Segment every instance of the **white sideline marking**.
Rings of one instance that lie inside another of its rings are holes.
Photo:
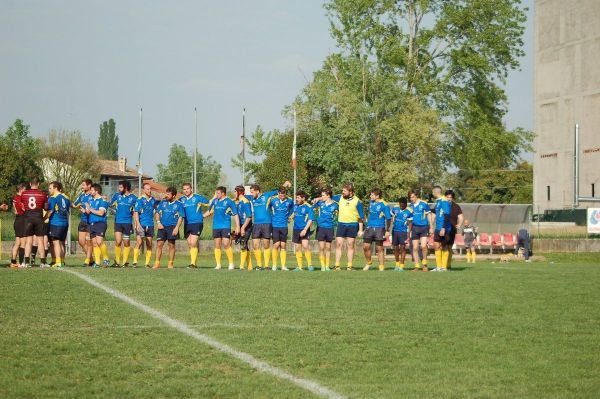
[[[174,329],[235,358],[249,365],[254,369],[291,382],[304,389],[322,397],[337,399],[346,398],[340,394],[313,381],[295,376],[283,370],[258,359],[251,355],[237,350],[230,346],[222,343],[206,335],[197,332],[189,326],[131,298],[117,290],[104,285],[87,276],[74,271],[63,269],[58,269],[76,276],[93,286],[100,289],[117,298],[137,308],[155,318],[163,322]]]

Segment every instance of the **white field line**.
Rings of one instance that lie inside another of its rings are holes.
[[[163,313],[133,299],[117,290],[104,285],[89,277],[80,273],[66,269],[59,269],[65,272],[76,276],[93,286],[102,290],[122,301],[135,307],[180,332],[218,350],[231,356],[247,364],[257,370],[271,375],[281,379],[289,381],[302,388],[319,396],[327,398],[342,399],[344,396],[314,381],[295,376],[283,370],[258,359],[251,355],[233,348],[210,337],[194,330],[188,325],[172,318]]]
[[[155,329],[170,328],[170,326],[163,324],[154,324],[124,325],[97,324],[99,325],[94,325],[74,327],[69,327],[69,330],[83,330],[106,329]],[[191,324],[187,327],[198,329],[218,328],[239,329],[263,329],[266,325],[250,324],[224,323],[208,323],[204,324]],[[307,326],[292,325],[284,324],[269,324],[268,327],[281,328],[279,329],[302,330],[308,329]]]

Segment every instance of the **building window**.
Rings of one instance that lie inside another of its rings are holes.
[[[100,184],[106,186],[110,185],[109,184],[109,180],[108,176],[101,176],[100,180]]]
[[[591,185],[591,196],[594,197],[595,197],[595,185],[593,182]]]
[[[550,201],[550,186],[547,186],[547,200]]]

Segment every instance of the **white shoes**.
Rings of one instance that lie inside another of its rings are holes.
[[[276,266],[272,266],[271,270],[273,271],[277,271],[278,270]]]
[[[370,265],[366,265],[363,267],[363,271],[369,271],[371,267]]]
[[[234,270],[235,268],[236,267],[232,264],[231,263],[228,267],[228,270]]]
[[[220,270],[221,269],[221,265],[217,265],[214,269],[216,270]]]
[[[289,269],[285,266],[283,266],[281,270],[284,271],[289,271]]]

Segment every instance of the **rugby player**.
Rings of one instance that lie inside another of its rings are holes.
[[[108,252],[104,239],[107,227],[107,213],[110,206],[108,202],[102,197],[102,187],[97,183],[92,185],[90,190],[91,200],[86,204],[82,204],[85,208],[85,212],[88,216],[90,236],[93,245],[94,261],[93,267],[100,267],[100,265],[106,267],[110,265],[109,261]]]
[[[337,215],[339,211],[339,207],[338,203],[332,200],[332,189],[322,189],[320,200],[315,203],[314,208],[318,211],[316,240],[318,241],[319,249],[319,258],[321,269],[321,271],[330,271],[330,262],[331,244],[334,238],[334,226]]]
[[[406,252],[406,243],[410,235],[412,220],[412,211],[407,206],[407,197],[401,197],[398,201],[398,205],[394,206],[392,210],[392,246],[394,250],[395,262],[395,266],[394,271],[403,271],[405,266]]]
[[[71,204],[70,200],[66,195],[62,193],[63,185],[59,181],[54,181],[49,184],[49,190],[50,196],[48,200],[48,211],[45,217],[49,222],[49,232],[48,236],[53,249],[54,257],[54,263],[53,267],[60,268],[64,267],[65,253],[65,241],[67,237]]]
[[[130,192],[132,184],[128,181],[120,181],[118,184],[118,193],[114,194],[110,202],[112,207],[114,207],[116,212],[115,215],[114,232],[115,238],[115,259],[113,267],[126,267],[130,264],[128,262],[130,251],[130,237],[133,233],[133,212],[137,198],[135,195]],[[123,245],[123,249],[121,251],[121,245]],[[120,254],[123,254],[122,259]]]
[[[24,265],[25,248],[26,238],[26,222],[24,213],[25,209],[22,200],[21,196],[26,187],[25,183],[20,183],[16,188],[16,193],[12,200],[13,209],[15,216],[14,224],[13,224],[15,236],[15,242],[12,249],[10,268],[16,268],[20,265]],[[7,206],[1,209],[4,210],[8,210]],[[18,262],[16,261],[18,256]]]
[[[184,183],[182,187],[183,195],[179,199],[183,206],[184,212],[184,237],[188,244],[190,259],[190,263],[188,268],[197,268],[198,246],[198,241],[203,229],[203,224],[204,220],[202,207],[207,208],[210,202],[209,199],[199,194],[192,192],[192,187],[190,183]]]
[[[428,266],[427,255],[428,254],[427,241],[428,235],[432,233],[431,221],[432,217],[429,205],[418,197],[415,191],[411,190],[408,194],[409,199],[411,203],[409,207],[412,214],[412,223],[411,234],[412,252],[415,265],[413,271],[420,271],[420,266],[419,262],[422,258],[423,272],[429,272]]]
[[[155,210],[159,202],[152,196],[151,187],[150,183],[143,183],[143,194],[137,200],[134,209],[134,218],[136,229],[136,244],[134,248],[133,259],[133,267],[136,268],[143,243],[145,240],[145,267],[150,269],[150,265],[152,256],[154,229]]]
[[[47,202],[48,198],[46,194],[39,189],[39,180],[34,177],[30,182],[30,189],[24,190],[21,195],[21,199],[25,210],[26,228],[25,262],[21,267],[29,267],[32,254],[35,256],[34,247],[40,252],[40,268],[49,267],[46,263],[46,256],[44,239],[46,232],[46,227],[44,221],[44,212],[48,206]]]
[[[92,257],[93,245],[92,245],[89,233],[89,226],[88,215],[84,212],[86,203],[87,205],[92,198],[90,191],[93,183],[91,179],[84,179],[81,183],[81,189],[82,191],[74,201],[73,200],[72,206],[79,209],[80,221],[78,227],[78,242],[85,255],[84,266],[90,266],[92,262]]]
[[[231,217],[234,216],[235,226],[235,235],[240,234],[240,221],[235,202],[227,196],[225,187],[221,186],[216,188],[215,195],[209,206],[209,210],[204,213],[204,217],[207,217],[213,213],[213,224],[214,254],[216,263],[215,270],[221,270],[221,250],[224,249],[229,263],[228,270],[235,270],[233,255],[233,250],[231,246]]]
[[[311,228],[315,215],[312,207],[306,203],[307,195],[304,191],[298,191],[296,194],[296,203],[293,209],[293,220],[294,220],[292,241],[295,245],[297,268],[293,271],[298,272],[303,271],[303,251],[307,262],[308,271],[313,271],[314,269],[312,262],[312,254],[309,245],[309,241],[311,233]]]
[[[281,187],[278,192],[278,196],[272,199],[271,200],[268,206],[272,216],[272,238],[273,242],[272,263],[272,270],[277,271],[277,264],[278,254],[280,257],[282,270],[286,271],[290,270],[286,266],[286,259],[287,255],[286,248],[286,244],[288,237],[288,222],[293,212],[294,203],[287,195],[287,191],[285,187]]]
[[[432,194],[436,200],[435,207],[434,226],[435,224],[434,239],[434,246],[436,261],[436,267],[433,271],[441,272],[446,271],[449,257],[448,240],[449,236],[452,232],[453,228],[450,221],[451,204],[442,193],[442,190],[440,186],[434,186],[432,189]]]
[[[380,272],[385,270],[383,242],[390,236],[391,215],[389,206],[382,198],[382,194],[381,190],[376,188],[370,191],[370,199],[368,211],[367,227],[364,233],[363,240],[363,251],[366,263],[362,271],[368,271],[372,265],[372,243],[375,243],[378,260],[378,267]]]
[[[357,236],[360,237],[363,235],[363,229],[364,209],[361,200],[355,196],[353,183],[345,183],[342,188],[342,194],[334,196],[333,200],[337,202],[339,206],[338,223],[336,233],[336,251],[335,270],[340,270],[341,259],[342,255],[343,244],[346,243],[347,247],[347,270],[351,272],[353,265],[353,258],[355,250],[355,241]]]
[[[184,210],[181,202],[176,199],[177,191],[176,187],[168,187],[166,191],[164,199],[157,205],[155,216],[158,231],[157,234],[157,246],[155,262],[153,269],[159,269],[164,245],[165,242],[168,242],[168,269],[174,268],[175,249],[175,243],[179,238],[179,229],[183,221]]]
[[[245,188],[241,185],[235,186],[235,202],[240,222],[240,234],[237,240],[239,243],[241,248],[240,255],[240,269],[242,270],[247,268],[248,272],[253,270],[251,255],[249,252],[249,245],[248,245],[252,232],[253,226],[252,219],[253,215],[251,202],[245,195]]]

